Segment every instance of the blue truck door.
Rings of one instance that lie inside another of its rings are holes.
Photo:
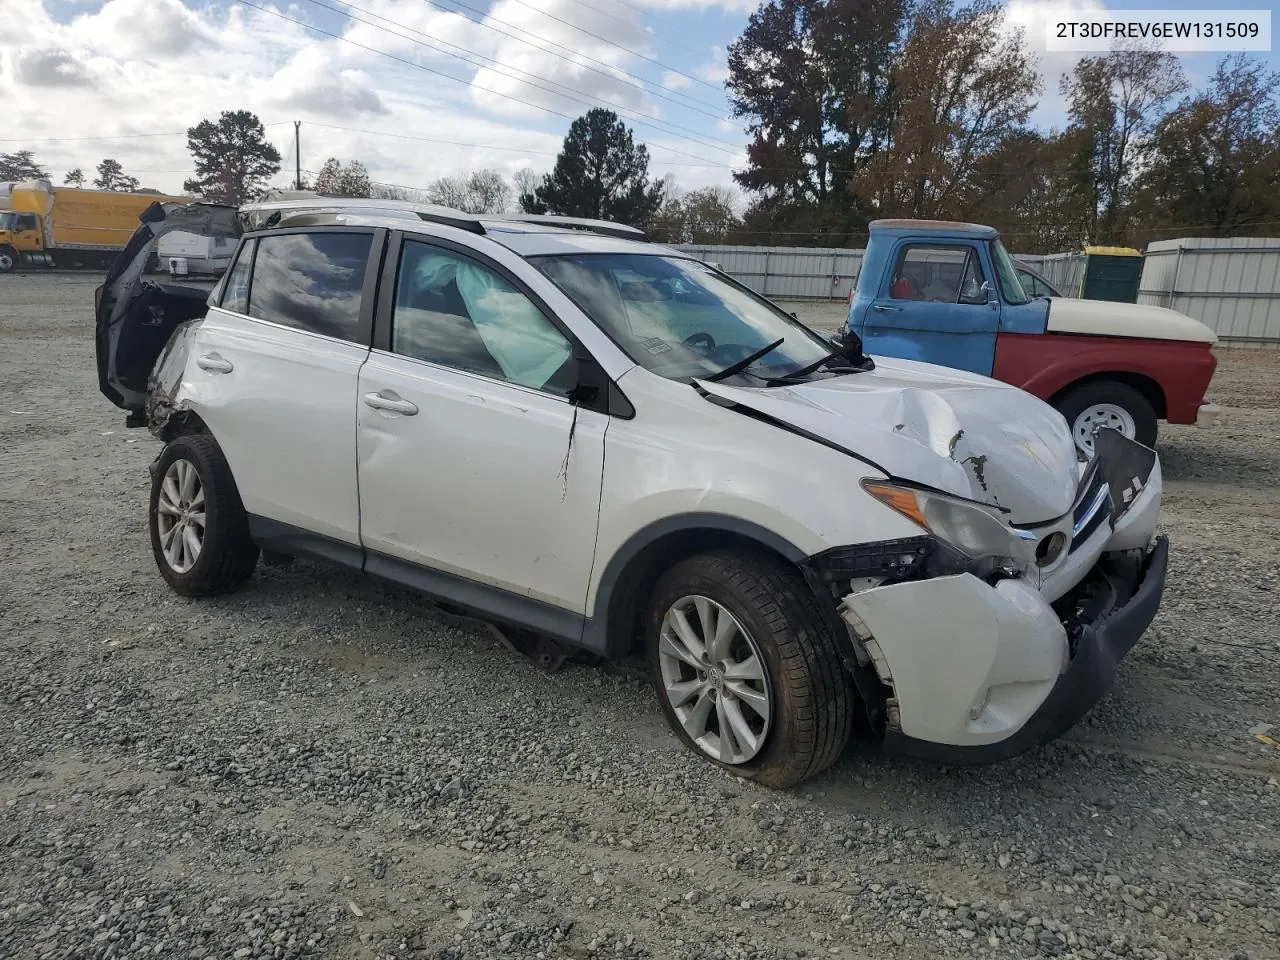
[[[866,353],[928,362],[990,376],[993,368],[996,337],[1000,320],[1000,301],[989,269],[985,265],[979,244],[963,242],[934,242],[908,239],[900,241],[891,256],[876,293],[863,314],[860,333]]]

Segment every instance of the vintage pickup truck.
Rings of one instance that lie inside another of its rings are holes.
[[[917,220],[875,220],[870,226],[870,237],[846,321],[869,354],[925,361],[985,375],[1019,387],[1052,404],[1064,415],[1082,452],[1092,454],[1094,429],[1109,426],[1149,447],[1155,444],[1158,421],[1210,425],[1220,413],[1204,396],[1217,364],[1211,348],[1218,338],[1208,327],[1185,315],[1157,306],[1029,295],[1020,282],[1015,263],[991,227],[965,223]]]

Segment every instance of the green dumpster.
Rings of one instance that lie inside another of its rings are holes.
[[[1078,296],[1084,299],[1102,300],[1118,302],[1136,303],[1143,263],[1143,254],[1134,248],[1091,246],[1085,248],[1085,267]]]

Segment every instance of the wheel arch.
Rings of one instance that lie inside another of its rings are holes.
[[[646,526],[629,537],[605,564],[599,579],[594,605],[584,633],[584,645],[615,658],[636,652],[641,641],[638,627],[645,600],[650,596],[659,576],[673,565],[691,556],[728,548],[771,554],[797,567],[806,559],[806,554],[787,539],[760,525],[728,515],[705,513],[692,513],[669,517]]]
[[[181,436],[196,434],[206,435],[215,440],[217,439],[202,417],[192,409],[175,410],[156,431],[156,436],[167,443]]]
[[[1159,419],[1166,419],[1168,412],[1168,402],[1164,387],[1154,378],[1144,374],[1129,370],[1115,370],[1094,372],[1070,381],[1053,392],[1047,402],[1056,407],[1067,394],[1081,387],[1100,382],[1116,382],[1124,384],[1138,391],[1151,405]]]

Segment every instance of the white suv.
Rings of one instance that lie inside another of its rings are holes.
[[[661,706],[677,736],[692,750],[740,775],[774,786],[794,785],[838,758],[857,715],[890,750],[952,762],[1000,760],[1058,735],[1089,709],[1157,611],[1168,549],[1156,532],[1162,479],[1155,453],[1108,430],[1098,434],[1095,460],[1081,464],[1064,420],[1031,395],[988,379],[909,361],[864,358],[857,342],[827,340],[713,267],[617,225],[550,218],[492,218],[406,204],[302,200],[247,207],[155,207],[98,292],[98,356],[102,391],[166,442],[154,466],[149,520],[156,563],[171,587],[188,596],[225,592],[250,577],[260,554],[319,558],[413,588],[492,622],[539,637],[541,651],[648,656]],[[213,290],[141,278],[149,248],[168,229],[234,237],[244,229],[232,267]]]

